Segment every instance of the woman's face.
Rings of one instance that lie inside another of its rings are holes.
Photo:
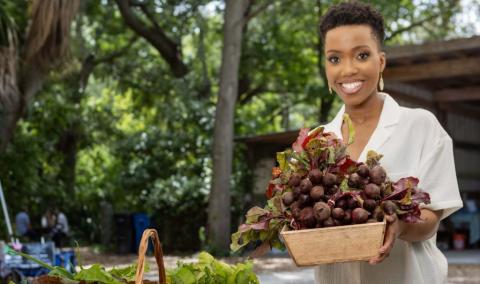
[[[325,44],[326,72],[328,81],[332,89],[339,95],[346,105],[351,106],[356,106],[361,104],[367,100],[370,96],[376,94],[380,73],[384,70],[385,64],[385,53],[380,51],[378,42],[373,35],[371,27],[367,25],[348,25],[338,27],[330,30],[326,33],[325,40]]]

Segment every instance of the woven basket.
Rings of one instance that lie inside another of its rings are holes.
[[[164,263],[163,258],[163,253],[161,245],[157,231],[153,229],[148,229],[143,232],[142,238],[140,242],[138,253],[137,266],[135,280],[127,284],[143,284],[141,283],[150,284],[166,284],[166,275]],[[149,239],[152,239],[153,244],[154,248],[154,254],[158,268],[159,277],[158,281],[144,280],[145,255],[147,251],[148,247]],[[37,277],[32,280],[32,284],[60,284],[79,283],[74,281],[54,276],[45,275]],[[80,284],[85,284],[85,282],[81,280]]]

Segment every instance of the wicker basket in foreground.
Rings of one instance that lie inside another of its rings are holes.
[[[146,229],[143,233],[140,243],[138,252],[137,269],[135,278],[135,282],[131,282],[127,284],[166,284],[166,275],[164,263],[163,258],[163,254],[159,237],[156,230],[152,229]],[[144,280],[143,277],[145,265],[145,257],[148,247],[148,242],[151,238],[153,243],[154,249],[154,255],[157,263],[158,269],[158,273],[159,277],[158,281]],[[32,284],[78,284],[78,282],[76,281],[66,279],[55,276],[43,275],[44,276],[37,277],[32,280]],[[80,281],[80,284],[88,284],[84,281]],[[102,284],[99,282],[94,282],[97,284]]]
[[[363,260],[367,260],[376,255],[383,242],[386,225],[385,221],[381,222],[315,229],[297,230],[294,231],[282,230],[281,235],[290,254],[297,266],[309,266],[321,264]]]

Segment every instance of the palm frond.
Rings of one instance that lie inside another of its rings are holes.
[[[34,64],[43,69],[47,69],[60,63],[68,54],[69,50],[70,28],[78,8],[80,0],[33,0],[31,11],[31,21],[27,36],[26,53],[26,61]]]

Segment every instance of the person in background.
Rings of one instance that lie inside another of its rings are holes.
[[[52,238],[56,246],[60,248],[64,246],[66,243],[68,239],[69,233],[69,227],[68,220],[65,214],[62,212],[57,208],[55,208],[56,222],[56,224],[53,232],[53,236]]]
[[[24,207],[15,217],[16,233],[18,237],[26,238],[27,240],[31,241],[35,239],[36,235],[32,228],[29,215],[28,214],[28,209]]]
[[[41,219],[42,235],[47,236],[45,237],[51,238],[53,233],[53,231],[56,225],[56,216],[53,211],[49,208],[48,208],[43,215]]]

